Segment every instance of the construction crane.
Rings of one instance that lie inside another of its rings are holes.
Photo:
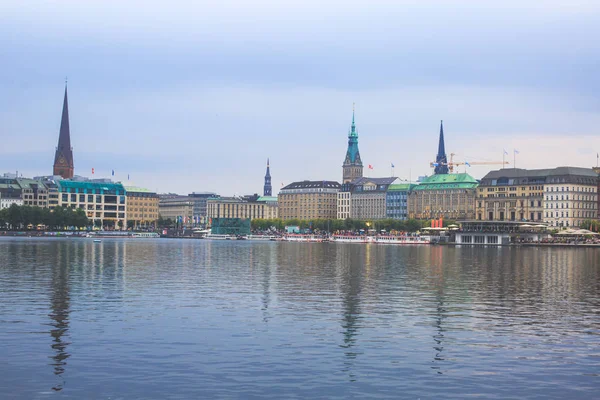
[[[433,168],[439,164],[443,165],[448,166],[449,172],[452,173],[455,166],[468,165],[468,166],[475,165],[507,165],[510,163],[507,161],[486,161],[476,162],[478,161],[470,162],[454,162],[453,159],[456,153],[450,153],[450,162],[445,163],[441,163],[431,162],[429,167]]]

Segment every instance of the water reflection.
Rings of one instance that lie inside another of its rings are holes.
[[[0,242],[0,282],[7,298],[0,305],[0,343],[10,343],[0,350],[8,374],[0,374],[0,392],[17,385],[26,398],[35,398],[49,387],[67,397],[86,392],[105,398],[247,398],[281,398],[284,392],[303,397],[393,397],[399,393],[416,398],[459,398],[467,386],[472,396],[533,398],[537,397],[592,398],[597,388],[598,348],[600,333],[600,251],[593,249],[403,247],[347,244],[239,243],[180,240],[104,240],[99,245],[85,240],[23,241]],[[29,358],[23,348],[37,354],[43,361]],[[158,385],[167,373],[169,381],[168,389]],[[22,383],[22,376],[35,376],[38,381]],[[550,393],[546,382],[555,383]],[[118,389],[108,390],[114,380]]]
[[[50,300],[51,311],[49,316],[52,320],[50,334],[52,338],[51,347],[55,353],[51,356],[52,361],[50,364],[54,369],[54,374],[60,378],[60,382],[51,388],[55,391],[60,391],[63,389],[65,382],[63,375],[67,364],[67,360],[70,356],[67,348],[70,343],[69,330],[70,302],[69,279],[69,270],[74,254],[69,241],[57,247],[54,261],[54,265],[51,273]]]

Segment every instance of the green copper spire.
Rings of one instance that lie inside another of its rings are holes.
[[[358,137],[358,134],[356,130],[355,121],[355,107],[353,102],[353,112],[352,119],[351,130],[349,133],[349,137]]]
[[[358,133],[356,129],[355,121],[355,117],[354,104],[353,107],[353,112],[351,128],[348,134],[348,147],[346,157],[345,164],[353,164],[362,165],[358,148]]]

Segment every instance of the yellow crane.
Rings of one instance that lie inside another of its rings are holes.
[[[450,161],[446,163],[442,163],[440,164],[448,166],[449,172],[452,173],[455,166],[468,165],[468,166],[475,165],[507,165],[510,163],[507,161],[482,161],[476,162],[478,161],[470,162],[454,162],[453,159],[456,153],[450,153]],[[431,162],[430,165],[431,168],[433,168],[439,163]]]

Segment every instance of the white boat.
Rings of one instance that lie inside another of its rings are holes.
[[[275,241],[280,237],[273,235],[250,235],[246,236],[247,241],[248,240],[259,241]]]
[[[93,239],[93,242],[97,243],[101,242],[101,239]]]
[[[431,244],[431,236],[411,236],[405,235],[395,236],[389,235],[391,236],[379,236],[375,238],[375,243],[380,244],[398,245],[409,244]]]
[[[283,237],[285,241],[294,242],[321,242],[328,241],[328,239],[318,235],[302,234],[287,234]]]
[[[332,237],[332,241],[338,243],[372,243],[374,242],[374,238],[372,236],[358,235],[333,235]]]
[[[239,238],[234,235],[219,234],[215,234],[209,233],[204,237],[205,239],[214,240],[239,240],[237,239]]]
[[[154,232],[135,232],[131,234],[132,239],[133,238],[160,238],[160,236],[158,233]]]

